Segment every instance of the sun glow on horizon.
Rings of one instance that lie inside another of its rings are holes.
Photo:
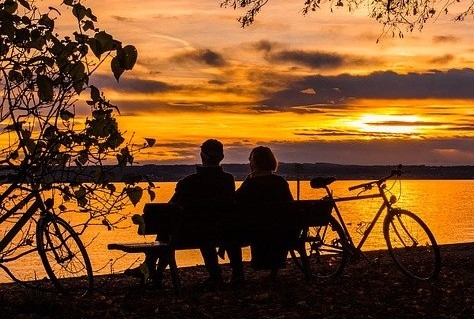
[[[371,114],[364,114],[356,121],[352,124],[361,131],[369,133],[383,133],[388,134],[391,138],[391,136],[399,134],[403,135],[416,134],[420,132],[419,128],[416,123],[420,122],[420,118],[415,115],[393,115]]]

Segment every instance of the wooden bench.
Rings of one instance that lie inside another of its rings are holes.
[[[288,244],[288,249],[299,246],[298,241],[302,230],[309,226],[324,225],[328,223],[332,208],[332,202],[325,200],[300,200],[285,204],[245,205],[236,204],[219,206],[211,205],[188,206],[184,208],[174,204],[166,203],[145,203],[143,214],[132,218],[138,226],[138,235],[157,235],[161,240],[145,243],[112,243],[108,245],[108,250],[119,250],[129,253],[146,253],[154,249],[154,253],[162,258],[166,257],[170,262],[170,269],[173,286],[177,292],[180,288],[180,281],[175,256],[175,250],[197,249],[201,246],[210,244],[216,247],[224,247],[228,244],[237,244],[242,247],[247,246],[262,236],[275,236],[275,240],[282,240]]]

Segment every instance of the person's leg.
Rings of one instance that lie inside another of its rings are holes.
[[[226,250],[229,258],[231,269],[232,267],[232,277],[230,283],[232,284],[236,284],[236,285],[244,283],[245,279],[245,278],[242,259],[242,251],[240,246],[238,245],[230,245],[226,247]]]
[[[220,268],[218,262],[218,257],[217,252],[215,247],[209,246],[202,246],[200,249],[204,262],[206,268],[209,274],[210,278],[210,280],[221,281],[222,281],[221,269]]]
[[[238,245],[230,245],[225,248],[226,249],[232,270],[233,274],[238,275],[243,275],[243,271],[242,252],[241,247]]]

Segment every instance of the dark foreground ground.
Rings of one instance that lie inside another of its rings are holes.
[[[46,293],[24,288],[15,284],[0,284],[0,318],[110,318],[114,319],[157,318],[360,318],[397,318],[436,318],[469,319],[474,318],[474,243],[442,246],[442,267],[439,279],[435,283],[414,281],[401,275],[384,252],[373,252],[368,255],[370,259],[378,258],[377,266],[372,266],[364,260],[347,266],[342,276],[334,280],[306,282],[300,272],[289,262],[287,268],[280,273],[277,281],[270,281],[267,272],[256,272],[246,267],[247,284],[238,288],[225,287],[219,288],[206,287],[200,284],[207,277],[202,267],[181,268],[180,273],[185,286],[181,295],[174,295],[168,276],[165,290],[155,291],[143,288],[137,281],[118,275],[96,277],[96,290],[91,296],[79,298],[61,296],[52,292]],[[224,268],[225,275],[229,274],[227,264]]]

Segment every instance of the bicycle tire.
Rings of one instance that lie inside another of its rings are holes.
[[[85,247],[78,235],[70,224],[61,218],[53,215],[46,215],[38,221],[36,236],[38,252],[46,272],[50,280],[58,291],[65,294],[71,294],[83,296],[91,292],[93,288],[93,273],[91,263]]]
[[[342,228],[338,221],[332,215],[328,224],[321,226],[311,226],[303,230],[296,248],[289,251],[294,263],[307,277],[330,278],[337,276],[342,272],[347,262],[347,252],[345,242],[345,236]]]
[[[420,280],[433,280],[438,276],[441,264],[441,260],[439,247],[432,233],[426,224],[416,215],[409,211],[401,209],[392,209],[387,215],[384,220],[383,228],[384,236],[390,255],[401,271],[412,278]]]

